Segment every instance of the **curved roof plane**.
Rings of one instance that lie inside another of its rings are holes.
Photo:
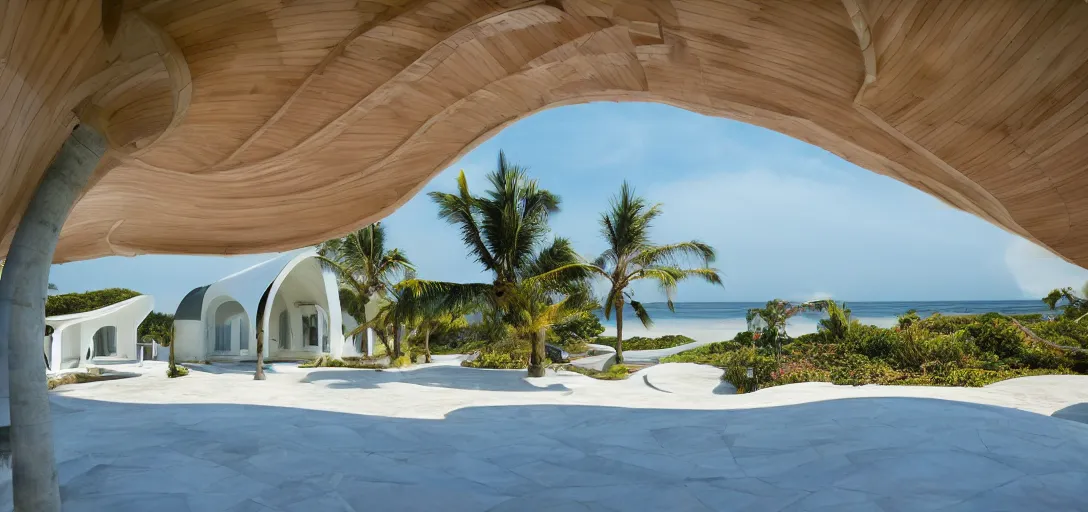
[[[0,5],[0,54],[8,56],[0,84],[0,175],[0,226],[10,237],[33,188],[77,118],[104,131],[111,149],[64,227],[55,257],[61,262],[113,254],[166,253],[232,254],[277,251],[319,242],[386,216],[449,163],[508,124],[545,108],[598,100],[659,102],[763,126],[824,148],[860,166],[884,174],[1050,248],[1071,261],[1088,265],[1088,68],[1088,3],[1074,0],[1005,1],[939,0],[548,0],[370,0],[348,1],[221,0],[214,9],[186,0],[129,0],[116,12],[85,0],[10,0]]]
[[[63,315],[57,315],[46,318],[46,324],[56,329],[72,324],[102,317],[131,309],[135,310],[145,308],[149,313],[154,306],[154,298],[149,295],[140,295],[94,310],[86,312]]]
[[[248,311],[255,311],[264,293],[285,271],[289,271],[299,262],[317,255],[316,249],[308,247],[302,249],[286,252],[242,270],[229,275],[211,284],[193,289],[181,301],[175,314],[175,320],[201,320],[205,305],[210,300],[220,297],[229,297],[246,307]]]

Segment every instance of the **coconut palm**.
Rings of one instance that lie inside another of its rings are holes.
[[[708,245],[696,240],[663,245],[656,245],[650,241],[650,230],[654,221],[662,212],[660,204],[650,204],[643,198],[636,195],[630,185],[624,181],[618,194],[612,198],[609,210],[600,216],[601,232],[609,247],[593,263],[572,265],[607,279],[610,287],[603,305],[606,320],[615,310],[617,331],[616,340],[616,363],[623,363],[623,322],[624,306],[629,304],[636,316],[645,327],[651,327],[653,322],[642,303],[634,299],[634,293],[628,289],[635,281],[646,280],[656,281],[665,294],[669,309],[674,310],[673,298],[679,282],[692,277],[701,279],[712,284],[723,285],[718,271],[708,266],[715,258],[715,250]],[[684,267],[685,260],[696,260],[701,264],[693,268]]]
[[[374,319],[366,317],[368,306],[372,301],[388,296],[398,280],[414,271],[414,266],[398,248],[386,249],[385,244],[386,233],[381,223],[376,223],[340,238],[329,240],[321,244],[318,249],[319,258],[323,265],[336,273],[341,289],[341,303],[350,314],[364,324]]]
[[[561,272],[553,272],[558,267],[576,262],[577,256],[566,239],[556,238],[547,244],[549,216],[558,211],[560,201],[557,196],[544,189],[521,168],[513,164],[500,151],[497,169],[486,176],[492,188],[480,197],[470,192],[463,170],[457,177],[457,193],[433,192],[429,195],[439,207],[439,217],[459,228],[463,241],[470,253],[493,277],[490,283],[455,283],[416,280],[403,283],[419,297],[448,311],[479,311],[489,316],[488,321],[502,321],[516,326],[525,324],[525,311],[518,309],[524,305],[518,298],[520,285],[545,273],[551,273],[549,279],[533,284],[549,292],[560,293],[565,283],[585,279],[584,273],[578,269]],[[534,339],[534,344],[540,344],[539,350],[534,350],[530,361],[529,376],[544,376],[543,345]]]
[[[1088,299],[1083,298],[1088,296],[1088,283],[1084,284],[1079,297],[1071,287],[1053,290],[1045,297],[1041,300],[1052,310],[1058,309],[1060,303],[1064,300],[1065,302],[1063,306],[1065,316],[1069,318],[1075,318],[1074,322],[1078,322],[1088,316]]]

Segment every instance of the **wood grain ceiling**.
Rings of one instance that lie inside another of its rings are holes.
[[[115,35],[103,37],[101,4],[90,0],[0,0],[0,224],[9,238],[42,172],[77,118],[106,132],[112,147],[63,229],[57,261],[147,253],[234,254],[291,249],[336,236],[389,215],[449,163],[512,122],[546,108],[591,101],[653,101],[766,127],[820,146],[864,168],[895,178],[1044,246],[1075,263],[1088,266],[1088,4],[1081,0],[147,0],[108,1],[120,14]]]

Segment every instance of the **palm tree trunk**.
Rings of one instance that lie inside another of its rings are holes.
[[[88,125],[78,125],[65,141],[46,170],[20,221],[8,250],[5,273],[0,283],[0,379],[0,433],[8,435],[11,451],[13,505],[14,510],[60,512],[61,505],[52,430],[52,421],[42,356],[42,344],[49,271],[61,229],[75,201],[90,179],[106,148],[105,138]]]
[[[402,330],[400,324],[396,324],[394,327],[393,342],[393,355],[392,359],[399,358],[402,354]]]
[[[616,364],[623,363],[623,351],[622,347],[623,333],[623,303],[621,300],[616,306],[616,324],[617,328],[616,343],[615,350],[616,348]]]
[[[175,355],[175,347],[176,329],[172,327],[171,330],[171,336],[169,348],[169,358],[168,369],[169,377],[173,378],[177,376],[177,369]]]
[[[432,362],[431,358],[431,354],[429,346],[429,340],[431,332],[431,328],[427,328],[425,332],[424,341],[425,363],[430,363]]]
[[[390,357],[390,361],[392,361],[392,357],[393,351],[389,342],[388,338],[388,334],[385,328],[379,330],[375,330],[376,335],[384,348],[386,356]]]
[[[265,380],[266,378],[263,368],[264,362],[264,339],[263,314],[257,318],[256,339],[257,360],[254,380]]]
[[[532,347],[530,357],[530,364],[528,370],[528,377],[543,377],[545,373],[544,361],[546,357],[545,350],[545,338],[544,329],[541,329],[532,335]]]

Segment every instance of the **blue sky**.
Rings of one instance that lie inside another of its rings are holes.
[[[896,181],[861,169],[823,150],[775,132],[734,121],[712,118],[661,105],[597,103],[548,110],[512,125],[442,172],[423,189],[453,191],[456,173],[464,168],[473,191],[485,190],[484,174],[494,168],[499,148],[562,198],[562,211],[551,221],[554,232],[571,239],[578,251],[590,258],[604,250],[597,219],[623,180],[629,180],[640,194],[663,205],[664,213],[653,229],[656,241],[663,243],[696,238],[714,245],[719,255],[716,265],[723,273],[725,288],[692,282],[681,286],[678,301],[762,301],[777,297],[799,300],[830,296],[845,300],[986,300],[1038,298],[1055,286],[1078,285],[1088,279],[1088,272],[1065,262],[1034,245]],[[113,257],[53,266],[51,280],[63,293],[118,286],[156,295],[156,310],[172,312],[186,291],[266,259],[270,254],[229,257],[167,256]],[[488,280],[461,244],[457,231],[436,218],[436,208],[422,192],[385,220],[392,244],[404,250],[417,266],[421,278],[460,281]],[[661,300],[660,292],[649,286],[635,289],[642,301]]]

